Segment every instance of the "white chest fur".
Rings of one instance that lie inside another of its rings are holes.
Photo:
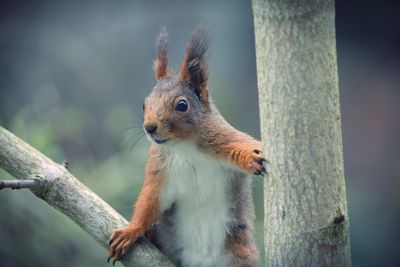
[[[183,247],[182,256],[182,262],[183,266],[226,266],[226,259],[224,255],[225,237],[228,230],[228,225],[232,220],[229,211],[230,205],[229,174],[232,170],[227,166],[198,151],[195,146],[187,144],[174,146],[171,150],[171,164],[161,196],[161,209],[165,210],[175,203],[177,208],[176,220],[176,241]]]

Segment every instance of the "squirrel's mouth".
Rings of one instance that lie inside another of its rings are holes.
[[[162,144],[166,143],[169,139],[170,138],[159,138],[155,137],[153,138],[154,142],[156,142],[158,144]]]
[[[163,144],[170,140],[172,138],[163,138],[159,137],[155,134],[146,134],[148,138],[150,141],[154,141],[157,144]]]

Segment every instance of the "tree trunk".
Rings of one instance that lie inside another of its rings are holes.
[[[264,179],[265,219],[264,225],[266,266],[351,266],[348,212],[347,208],[344,176],[336,52],[336,42],[333,0],[253,0],[254,21],[262,138],[265,146],[265,153],[270,162],[269,173]]]
[[[128,224],[126,220],[86,186],[81,183],[71,174],[67,170],[64,166],[57,164],[0,126],[0,167],[18,179],[23,179],[20,184],[8,186],[11,188],[17,188],[28,187],[38,197],[42,199],[61,212],[68,216],[105,248],[108,249],[108,241],[112,230],[116,228],[124,226]],[[153,267],[164,266],[173,267],[173,264],[147,240],[142,239],[133,246],[122,260],[123,265],[131,267],[136,266],[146,266]],[[0,184],[0,188],[6,187],[8,183],[15,184],[14,180]],[[108,253],[105,250],[104,257],[104,261],[106,261]],[[29,180],[36,181],[36,183],[28,183]],[[45,242],[42,239],[37,242]]]

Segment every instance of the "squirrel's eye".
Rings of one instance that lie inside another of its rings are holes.
[[[187,101],[182,99],[183,100],[180,100],[178,101],[176,106],[175,109],[176,110],[181,112],[185,112],[188,108],[188,106]]]

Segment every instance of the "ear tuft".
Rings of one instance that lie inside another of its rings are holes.
[[[156,79],[159,80],[166,77],[170,76],[171,74],[170,70],[168,68],[167,46],[168,37],[168,33],[165,26],[163,26],[160,31],[156,40],[156,42],[155,46],[157,54],[157,58],[154,64],[154,68]]]
[[[208,77],[207,54],[210,42],[210,38],[208,32],[203,28],[197,28],[193,33],[189,41],[181,67],[179,73],[179,79],[188,83],[195,91],[195,92],[203,102],[208,102],[208,92],[207,85]]]

